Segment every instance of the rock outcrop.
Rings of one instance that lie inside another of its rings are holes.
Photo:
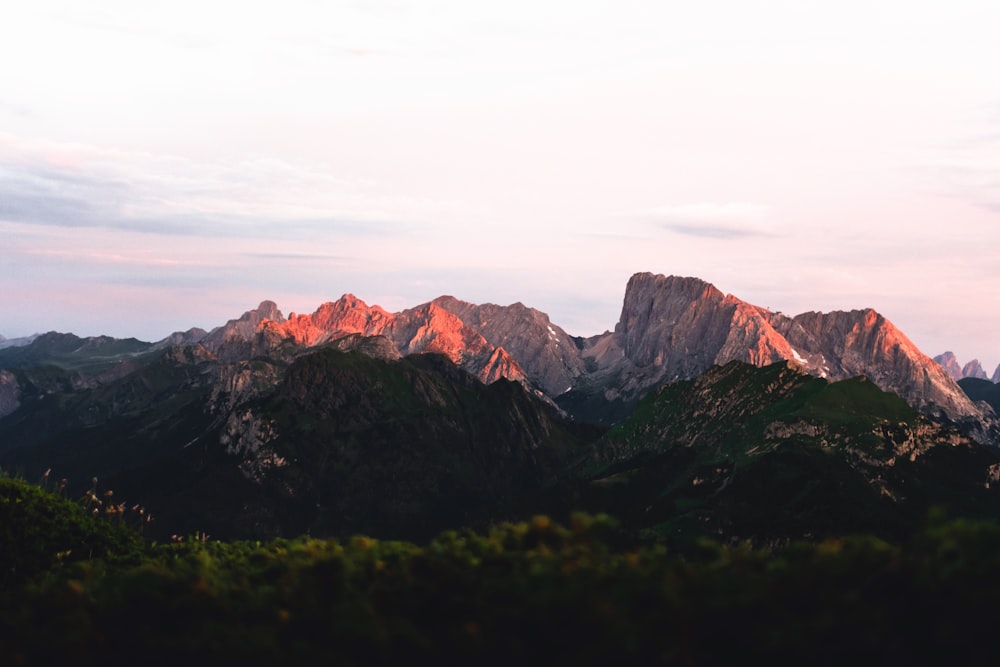
[[[273,301],[266,300],[261,302],[257,308],[244,313],[240,318],[228,321],[225,325],[214,329],[202,338],[200,342],[204,347],[225,360],[232,360],[251,357],[256,351],[252,343],[256,337],[259,328],[264,322],[284,323],[285,319],[277,306]]]
[[[20,388],[14,374],[6,370],[0,370],[0,418],[4,417],[16,411],[20,406]]]

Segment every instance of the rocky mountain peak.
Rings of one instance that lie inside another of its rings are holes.
[[[392,315],[378,306],[370,306],[349,292],[336,301],[323,303],[312,315],[292,314],[282,327],[273,328],[282,335],[300,345],[312,346],[327,342],[341,336],[355,334],[370,336],[379,335],[391,321]]]
[[[304,348],[329,343],[336,344],[345,337],[382,337],[396,347],[397,356],[421,353],[439,353],[486,383],[501,377],[527,383],[527,375],[508,352],[487,341],[482,335],[436,301],[392,314],[378,306],[371,306],[352,294],[346,294],[336,301],[324,303],[311,315],[291,315],[286,322],[263,322],[261,332],[272,347],[288,340]],[[377,356],[384,357],[386,351],[380,350]]]
[[[933,357],[933,361],[941,366],[949,376],[957,381],[963,377],[962,372],[962,368],[953,352],[947,351],[942,354]]]
[[[884,316],[869,308],[861,310],[805,313],[792,319],[791,324],[778,328],[795,349],[804,350],[811,362],[806,366],[813,373],[836,381],[864,374],[883,390],[898,394],[913,406],[930,413],[941,412],[950,419],[959,420],[968,416],[980,416],[980,412],[945,371],[924,353]]]
[[[722,305],[725,295],[713,286],[697,278],[655,275],[648,273],[640,273],[632,276],[627,285],[620,317],[615,329],[615,336],[625,355],[639,365],[663,364],[662,352],[665,347],[673,347],[675,332],[683,332],[695,325],[703,333],[711,335],[721,333],[715,330],[709,331],[709,321],[703,321],[703,316]],[[706,341],[710,347],[714,341]]]
[[[256,309],[244,314],[244,317],[250,316],[251,319],[270,320],[279,322],[283,322],[284,318],[276,303],[270,300],[265,300],[260,302]]]
[[[244,312],[239,319],[230,320],[224,325],[212,330],[202,339],[202,343],[205,347],[213,352],[218,352],[225,344],[234,342],[243,343],[251,341],[262,323],[266,321],[271,321],[280,324],[284,323],[285,319],[275,303],[269,300],[263,300],[257,308]]]
[[[943,368],[948,375],[957,381],[966,378],[972,378],[985,380],[990,379],[982,365],[978,359],[974,359],[970,361],[963,366],[951,351],[947,351],[942,354],[935,356],[932,360]],[[1000,366],[999,364],[992,378],[993,383],[1000,382]]]
[[[980,379],[987,379],[987,375],[978,359],[973,359],[962,368],[962,377],[970,377]]]
[[[507,306],[492,304],[478,305],[459,300],[451,296],[443,296],[435,299],[432,303],[456,316],[467,326],[479,333],[489,344],[505,350],[524,370],[534,383],[550,396],[557,396],[569,390],[584,372],[584,364],[576,340],[559,327],[551,322],[547,314],[518,302]]]
[[[600,385],[615,382],[615,396],[628,400],[663,382],[696,377],[713,366],[736,360],[762,366],[786,359],[809,373],[833,381],[866,375],[881,389],[899,394],[912,405],[930,413],[941,413],[952,420],[983,416],[950,377],[881,314],[871,308],[827,313],[809,312],[791,318],[726,295],[701,279],[643,273],[632,276],[626,291],[621,317],[613,334],[587,339],[581,354],[597,368],[579,384],[586,392],[588,382],[598,390]]]
[[[692,378],[714,365],[736,360],[762,365],[793,357],[790,347],[774,330],[764,310],[725,294],[707,282],[696,278],[656,275],[645,273],[632,276],[626,290],[621,316],[612,336],[624,362],[617,360],[597,341],[592,346],[607,363],[632,365],[634,369],[625,371],[643,377],[635,381],[638,390],[666,380]]]

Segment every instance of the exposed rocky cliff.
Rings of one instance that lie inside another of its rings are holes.
[[[615,397],[633,399],[662,382],[696,377],[713,366],[736,360],[761,366],[782,360],[789,360],[815,376],[838,380],[865,374],[882,390],[894,392],[919,409],[954,420],[982,418],[982,412],[969,400],[944,370],[923,353],[884,317],[871,309],[830,313],[808,312],[792,318],[746,303],[699,279],[643,273],[634,275],[627,285],[621,317],[615,331],[586,340],[581,353],[591,372],[574,387],[586,392],[605,391],[614,382]]]
[[[199,341],[202,345],[220,358],[228,360],[249,358],[258,352],[253,343],[262,324],[266,322],[284,323],[285,319],[277,306],[273,301],[266,300],[261,302],[257,308],[244,313],[240,318],[228,321],[225,325],[215,328]]]
[[[348,337],[379,337],[392,343],[398,356],[420,353],[439,353],[487,384],[501,378],[528,383],[528,376],[511,354],[499,346],[492,344],[477,331],[437,303],[431,302],[396,313],[390,313],[378,306],[370,306],[354,295],[346,294],[336,301],[323,304],[313,314],[292,314],[288,319],[260,317],[261,309],[244,314],[245,323],[258,322],[254,327],[226,325],[231,333],[227,340],[243,341],[233,347],[242,351],[259,353],[287,341],[304,348],[335,343]]]
[[[810,373],[835,380],[865,375],[881,389],[895,393],[912,405],[928,414],[941,415],[957,422],[967,417],[982,418],[982,413],[967,397],[948,374],[915,346],[902,332],[883,316],[871,309],[850,311],[837,311],[825,314],[813,312],[801,314],[790,320],[783,318],[778,324],[779,329],[807,361],[803,365]]]
[[[549,395],[554,397],[569,390],[586,371],[577,341],[558,326],[553,324],[545,313],[526,306],[519,302],[508,306],[490,304],[478,305],[459,300],[451,296],[443,296],[433,300],[433,304],[457,316],[463,323],[479,333],[489,343],[506,351],[524,370],[530,379]]]

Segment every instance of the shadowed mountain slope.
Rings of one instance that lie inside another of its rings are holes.
[[[51,467],[54,478],[69,477],[76,493],[95,476],[122,498],[140,500],[158,519],[153,531],[181,532],[206,531],[218,536],[239,537],[292,536],[306,531],[328,535],[368,534],[421,539],[465,521],[472,514],[544,484],[600,432],[565,420],[549,405],[510,380],[484,384],[441,355],[415,355],[402,359],[384,359],[386,339],[352,336],[303,352],[290,362],[262,357],[243,362],[220,362],[202,346],[171,348],[146,367],[94,389],[75,388],[55,371],[40,380],[30,371],[15,370],[22,389],[21,407],[0,421],[0,466],[34,476]]]
[[[833,383],[806,374],[792,363],[782,362],[758,368],[740,361],[714,367],[696,379],[668,384],[646,395],[629,419],[611,431],[576,463],[576,478],[566,478],[559,490],[535,501],[557,516],[575,506],[591,511],[606,511],[622,518],[630,528],[670,539],[688,540],[704,535],[769,543],[799,537],[820,537],[861,531],[896,537],[915,529],[933,506],[964,516],[996,516],[1000,510],[1000,457],[996,451],[927,420],[897,396],[884,392],[862,376]]]

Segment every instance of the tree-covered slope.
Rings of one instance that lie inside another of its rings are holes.
[[[624,423],[607,433],[575,467],[576,478],[565,478],[559,489],[537,500],[541,508],[559,514],[573,507],[612,513],[637,530],[686,542],[702,534],[727,539],[751,538],[762,543],[800,537],[819,537],[857,532],[894,536],[906,534],[935,506],[963,516],[1000,517],[1000,495],[996,483],[998,453],[928,421],[896,396],[882,391],[862,377],[832,383],[803,373],[787,362],[760,368],[734,362],[712,369],[696,379],[666,385],[647,395]]]
[[[220,536],[260,537],[291,536],[306,532],[338,536],[357,531],[391,537],[426,537],[542,484],[600,434],[600,430],[571,423],[520,384],[502,380],[486,386],[440,355],[414,355],[402,360],[370,355],[373,339],[350,340],[311,350],[292,350],[286,357],[220,361],[200,346],[172,348],[127,374],[86,387],[73,384],[68,371],[51,366],[14,369],[21,391],[21,407],[0,420],[0,465],[34,479],[49,467],[57,478],[69,478],[72,492],[81,493],[94,475],[127,498],[150,507],[159,521],[151,529],[163,538],[174,532],[201,530]]]
[[[387,536],[419,538],[448,527],[463,525],[475,513],[545,483],[600,432],[565,421],[550,406],[526,392],[520,384],[503,380],[484,385],[440,355],[415,355],[396,362],[328,349],[302,356],[291,365],[279,386],[271,393],[240,408],[223,428],[222,442],[240,470],[278,503],[294,503],[303,528],[322,534],[364,533]]]

